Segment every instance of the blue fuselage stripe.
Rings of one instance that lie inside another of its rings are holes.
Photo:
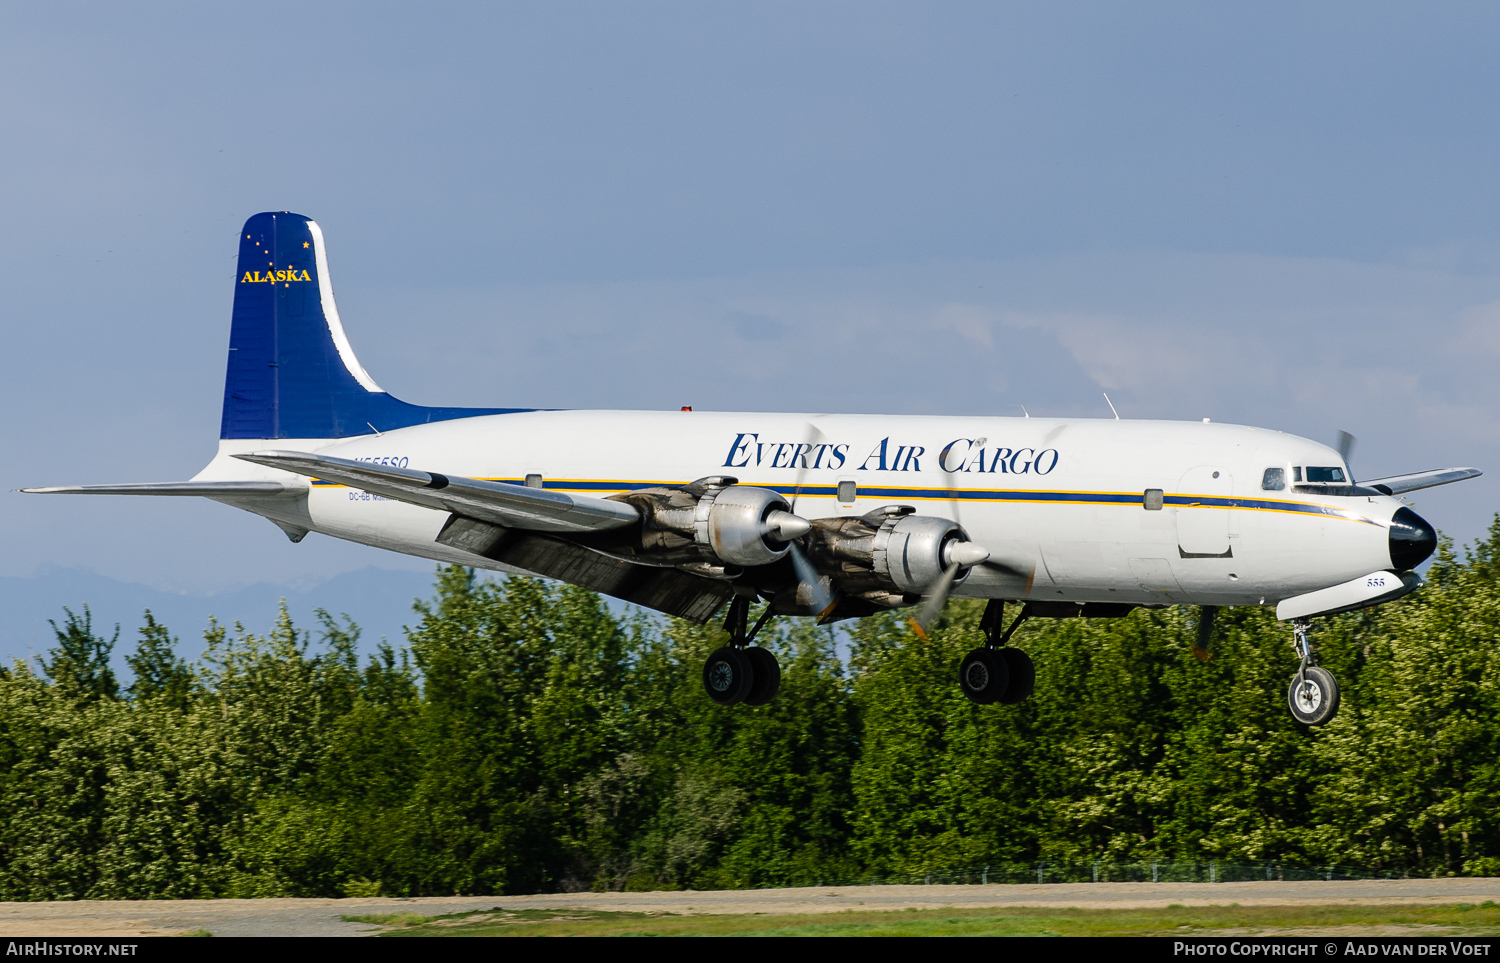
[[[974,502],[1011,502],[1143,506],[1144,493],[1029,490],[982,490],[879,487],[860,487],[857,495],[862,499],[946,500]],[[1268,511],[1327,516],[1373,524],[1379,523],[1348,509],[1330,505],[1279,500],[1181,494],[1164,494],[1163,503],[1168,506]],[[615,492],[681,486],[684,482],[562,479],[543,482],[544,489],[571,492]],[[837,486],[815,485],[797,486],[757,485],[786,496],[813,497],[837,497]],[[522,486],[524,480],[519,478],[493,478],[487,480]],[[333,483],[314,480],[313,484],[320,487],[343,487]]]

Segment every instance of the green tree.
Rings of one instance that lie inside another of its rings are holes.
[[[1285,693],[1299,662],[1290,647],[1291,629],[1264,609],[1248,607],[1220,610],[1211,659],[1204,662],[1190,655],[1195,628],[1185,611],[1157,617],[1175,624],[1175,657],[1163,666],[1162,678],[1168,691],[1169,712],[1158,724],[1167,749],[1162,765],[1170,807],[1159,823],[1155,851],[1179,859],[1225,859],[1236,862],[1273,861],[1306,862],[1309,857],[1307,827],[1311,806],[1308,795],[1320,778],[1313,747],[1316,736],[1290,718]],[[1321,658],[1341,679],[1353,682],[1341,638],[1320,637]]]
[[[414,887],[421,892],[533,892],[548,885],[557,863],[551,828],[557,815],[545,787],[528,721],[529,704],[545,679],[550,648],[551,590],[538,579],[510,578],[500,585],[476,580],[472,573],[456,566],[440,570],[436,600],[419,608],[423,620],[410,634],[414,660],[423,674],[425,697],[418,732],[425,766],[413,793],[420,820],[410,844],[430,854]]]
[[[390,818],[371,798],[382,800],[381,783],[414,775],[412,765],[386,772],[387,763],[409,761],[410,733],[400,725],[414,716],[409,706],[414,690],[408,666],[386,646],[362,673],[357,658],[358,628],[345,616],[342,624],[320,609],[318,645],[293,625],[283,606],[271,633],[264,639],[239,629],[233,640],[218,626],[211,627],[207,654],[214,697],[204,708],[223,718],[226,750],[236,777],[246,787],[249,813],[234,823],[226,843],[234,867],[228,891],[241,896],[343,896],[352,879],[367,879],[390,861],[374,834],[389,828]],[[368,747],[381,749],[372,759],[361,754]]]
[[[957,684],[959,661],[981,640],[977,628],[981,605],[956,599],[925,638],[912,633],[903,612],[863,620],[852,632],[855,699],[861,712],[860,751],[851,768],[855,796],[854,846],[866,870],[872,874],[915,873],[1033,857],[1038,845],[1034,798],[1037,770],[1061,761],[1036,726],[1037,706],[975,706],[964,697]],[[1027,635],[1027,647],[1038,660],[1039,693],[1049,685],[1049,661]]]
[[[1422,591],[1348,626],[1363,665],[1356,694],[1315,743],[1326,775],[1314,797],[1318,821],[1312,835],[1321,858],[1419,874],[1492,874],[1500,871],[1500,656],[1494,641],[1500,634],[1500,590],[1495,559],[1500,558],[1499,517],[1487,537],[1471,548],[1461,562],[1445,543]]]
[[[772,622],[759,639],[783,665],[781,694],[768,706],[720,708],[702,696],[702,660],[727,639],[723,629],[632,612],[619,617],[594,593],[526,577],[484,582],[460,567],[443,567],[404,649],[383,643],[361,664],[358,626],[320,611],[312,634],[295,627],[284,609],[266,636],[210,624],[203,663],[185,664],[168,629],[147,612],[124,700],[108,663],[115,640],[95,635],[88,609],[68,614],[38,674],[19,662],[0,681],[0,898],[21,899],[523,892],[564,888],[746,887],[1045,860],[1209,859],[1357,865],[1418,874],[1500,873],[1500,516],[1488,537],[1460,555],[1444,542],[1422,591],[1389,606],[1317,620],[1321,659],[1339,678],[1346,701],[1333,724],[1309,731],[1285,714],[1285,690],[1296,666],[1288,627],[1262,608],[1222,610],[1210,659],[1193,655],[1198,609],[1139,610],[1122,620],[1036,620],[1014,640],[1037,664],[1037,692],[1021,706],[972,706],[955,685],[958,660],[980,642],[978,601],[956,599],[924,638],[896,611],[849,626],[850,662],[840,662],[832,632],[801,621]]]
[[[60,629],[55,621],[49,620],[58,644],[39,660],[47,677],[74,697],[87,700],[118,698],[118,684],[110,662],[110,657],[119,635],[119,625],[108,641],[93,633],[91,612],[85,604],[81,617],[65,607],[66,620]]]
[[[653,750],[672,771],[672,784],[651,837],[650,860],[662,882],[695,887],[738,887],[811,883],[850,872],[848,813],[854,801],[848,776],[857,748],[857,719],[831,631],[800,621],[764,630],[755,643],[775,652],[783,668],[779,696],[766,706],[724,708],[704,697],[701,679],[704,658],[728,639],[722,627],[674,621],[667,627],[667,655],[673,676],[671,696],[679,723],[662,732]]]
[[[128,690],[131,697],[137,700],[157,699],[179,710],[185,710],[191,697],[194,681],[193,672],[176,653],[176,640],[165,627],[158,623],[148,609],[145,613],[145,623],[140,630],[141,639],[134,653],[125,658],[135,677]]]

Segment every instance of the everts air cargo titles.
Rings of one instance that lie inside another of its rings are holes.
[[[1219,606],[1275,605],[1302,660],[1287,693],[1291,713],[1308,726],[1329,722],[1339,706],[1339,689],[1309,640],[1310,619],[1399,599],[1422,584],[1413,569],[1434,551],[1437,533],[1399,495],[1480,475],[1472,467],[1427,471],[1355,483],[1344,452],[1278,431],[1210,422],[817,414],[424,407],[401,402],[382,390],[356,359],[335,306],[323,233],[309,217],[279,211],[250,217],[240,236],[220,443],[216,457],[191,481],[35,488],[46,493],[201,496],[263,516],[297,542],[313,532],[448,563],[560,579],[699,624],[724,614],[730,642],[707,658],[702,677],[707,697],[724,706],[764,704],[776,696],[781,672],[772,653],[751,643],[773,616],[807,616],[825,623],[910,607],[918,632],[930,624],[950,595],[989,599],[982,621],[988,643],[963,659],[956,682],[974,703],[1011,704],[1028,698],[1035,678],[1031,659],[1007,642],[1027,618],[1120,617],[1138,607],[1201,605],[1200,632],[1205,642]],[[767,604],[753,625],[748,615],[757,600]],[[1006,602],[1020,607],[1006,626]]]

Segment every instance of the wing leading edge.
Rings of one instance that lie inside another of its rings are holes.
[[[327,456],[287,451],[260,451],[234,456],[256,464],[290,471],[315,479],[338,482],[370,493],[452,513],[436,541],[497,561],[509,567],[568,582],[691,621],[705,623],[734,592],[729,584],[672,568],[637,564],[572,542],[567,537],[639,524],[641,514],[630,504],[460,476],[375,465]]]
[[[329,456],[291,451],[267,450],[235,455],[239,459],[325,481],[331,481],[390,498],[512,528],[552,533],[580,533],[625,527],[641,520],[637,509],[625,503],[478,479],[360,462]]]
[[[1358,486],[1376,489],[1390,496],[1479,477],[1483,472],[1475,468],[1459,468],[1439,469],[1359,481]]]

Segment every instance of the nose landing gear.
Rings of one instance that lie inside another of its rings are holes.
[[[724,706],[742,704],[756,706],[768,703],[777,695],[781,677],[779,664],[771,651],[749,645],[771,616],[770,606],[747,632],[749,600],[738,596],[732,600],[724,625],[730,633],[730,644],[714,651],[706,660],[703,672],[703,686],[708,697],[717,704]]]
[[[1288,704],[1293,717],[1307,726],[1321,726],[1331,721],[1337,713],[1340,702],[1339,686],[1332,674],[1316,664],[1316,650],[1308,637],[1310,622],[1304,618],[1293,622],[1294,636],[1293,647],[1302,660],[1298,672],[1292,679],[1288,691]]]
[[[1035,669],[1031,660],[1022,650],[1004,647],[1019,626],[1030,617],[1030,606],[1026,605],[1007,629],[1001,634],[1005,602],[991,599],[981,617],[980,626],[986,634],[986,646],[970,651],[961,664],[959,674],[961,689],[971,701],[979,705],[1019,703],[1031,695],[1035,684]]]

